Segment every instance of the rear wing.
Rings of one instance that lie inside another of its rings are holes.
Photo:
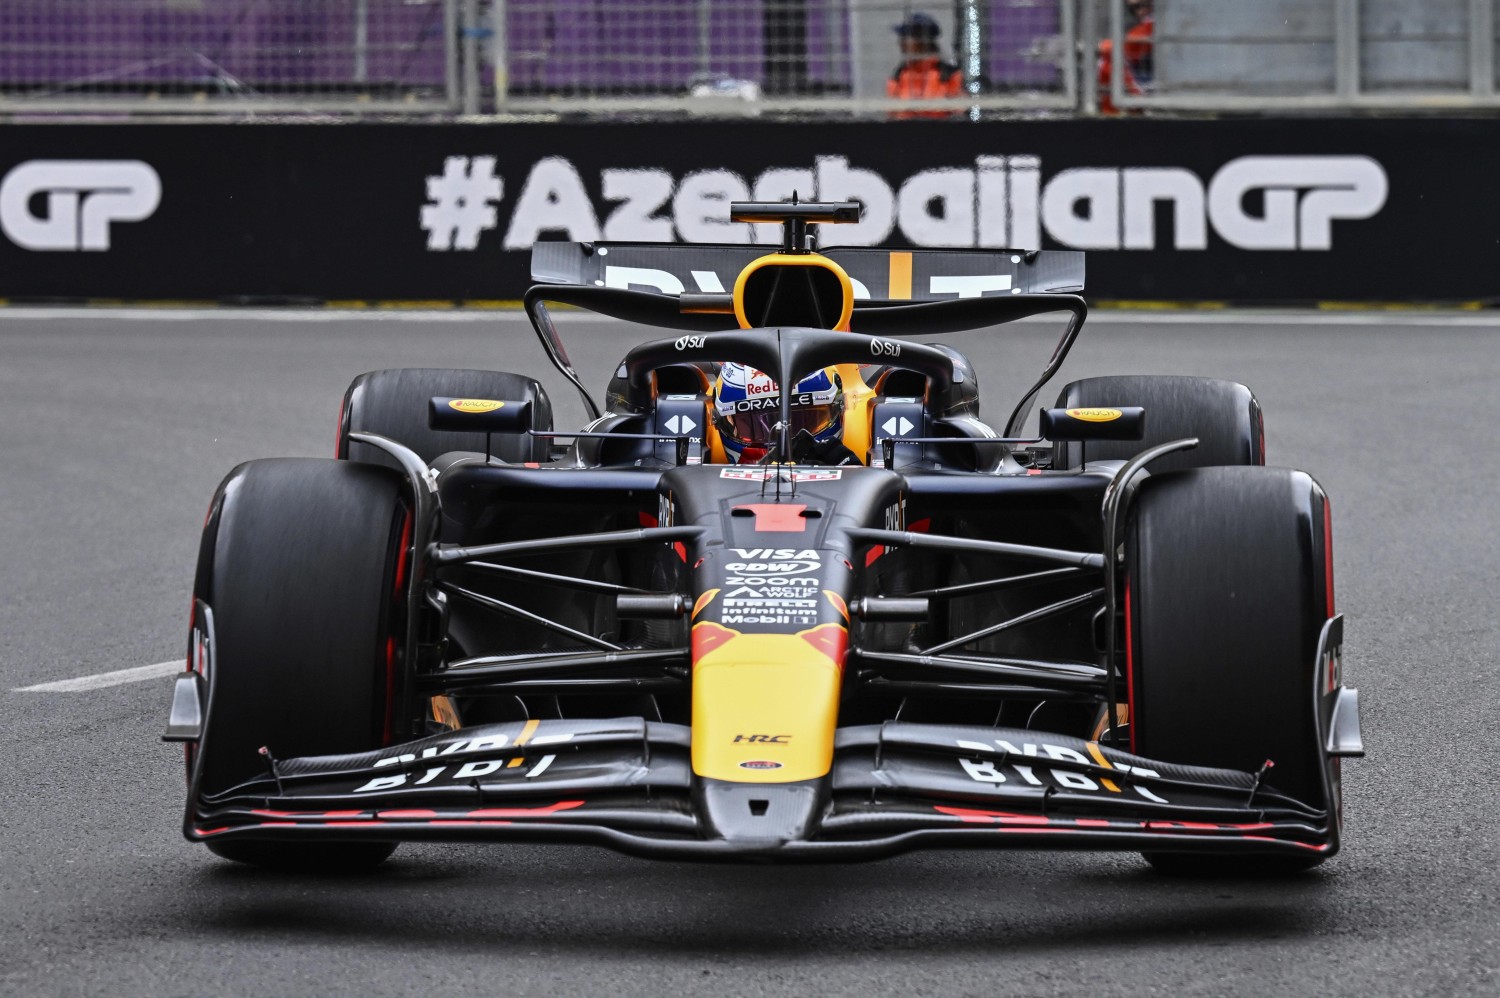
[[[1084,286],[1084,252],[1048,251],[941,249],[896,250],[871,247],[835,247],[818,251],[842,267],[850,277],[857,303],[882,304],[1007,296],[1019,294],[1080,293]],[[532,279],[538,283],[651,291],[672,295],[729,293],[743,268],[776,248],[770,245],[678,244],[611,242],[538,242],[532,249]]]

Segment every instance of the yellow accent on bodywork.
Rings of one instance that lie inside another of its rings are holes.
[[[875,392],[863,381],[857,364],[848,364],[835,367],[843,386],[845,405],[842,443],[862,464],[868,464],[872,435],[870,404],[875,397]]]
[[[893,251],[889,253],[888,298],[895,300],[910,300],[912,296],[912,260],[913,256],[912,252]]]
[[[734,313],[741,328],[754,328],[746,315],[743,298],[746,285],[750,276],[764,267],[811,267],[831,271],[839,281],[842,291],[842,303],[839,319],[832,328],[847,332],[853,308],[853,285],[847,273],[833,260],[814,253],[793,254],[771,253],[753,260],[742,269],[736,279],[733,290]]]
[[[1088,741],[1086,745],[1090,754],[1096,763],[1103,768],[1108,769],[1113,768],[1107,759],[1100,750],[1097,741]],[[1120,788],[1112,781],[1106,778],[1101,778],[1100,783],[1111,792],[1120,793]]]
[[[784,783],[818,778],[830,772],[839,701],[841,668],[807,640],[795,634],[742,634],[709,651],[696,662],[693,675],[692,756],[694,772],[701,777],[745,783]],[[784,743],[735,742],[736,735],[746,738],[754,734],[787,736]],[[773,761],[782,765],[775,769],[744,769],[740,762]]]

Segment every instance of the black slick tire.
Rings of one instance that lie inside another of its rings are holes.
[[[1198,377],[1155,375],[1131,375],[1089,378],[1070,383],[1059,393],[1057,408],[1080,408],[1106,406],[1143,406],[1146,411],[1146,437],[1139,441],[1059,441],[1054,448],[1053,465],[1057,468],[1076,468],[1086,461],[1125,460],[1158,444],[1189,437],[1198,437],[1199,447],[1163,456],[1150,466],[1153,474],[1190,468],[1229,465],[1260,465],[1265,463],[1262,411],[1258,402],[1248,387],[1231,381]]]
[[[1320,629],[1333,611],[1328,508],[1323,490],[1304,472],[1265,467],[1218,467],[1151,476],[1139,488],[1125,531],[1127,675],[1132,750],[1150,759],[1256,772],[1268,758],[1275,766],[1264,776],[1268,786],[1315,807],[1324,806],[1323,755],[1312,701]],[[1255,858],[1153,853],[1146,856],[1156,867],[1176,873],[1285,873],[1317,865],[1322,855]]]
[[[390,741],[404,608],[400,593],[409,564],[404,548],[410,538],[409,487],[397,472],[367,464],[315,459],[275,459],[250,462],[233,470],[216,493],[200,548],[194,595],[212,608],[215,632],[210,701],[203,739],[198,746],[201,795],[220,794],[267,771],[259,750],[264,745],[279,759],[367,751]],[[378,842],[305,843],[240,841],[208,842],[210,850],[228,859],[281,868],[347,869],[371,866],[390,856],[395,844]]]
[[[431,397],[472,398],[531,402],[533,430],[552,430],[552,405],[543,387],[535,379],[507,372],[452,369],[405,368],[373,371],[357,376],[347,390],[343,401],[336,457],[399,468],[399,462],[379,448],[348,438],[351,431],[376,433],[406,445],[430,465],[439,454],[457,451],[484,452],[488,445],[490,454],[510,463],[547,461],[550,441],[517,433],[486,433],[431,430],[427,424]]]

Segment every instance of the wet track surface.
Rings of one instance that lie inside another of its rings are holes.
[[[1326,485],[1334,504],[1339,605],[1347,617],[1346,680],[1361,689],[1368,759],[1346,766],[1346,849],[1321,869],[1291,881],[1163,880],[1134,855],[1003,852],[928,852],[866,865],[753,869],[652,863],[585,847],[407,845],[378,873],[353,878],[274,876],[222,862],[180,839],[181,751],[159,742],[171,682],[164,678],[75,693],[16,692],[14,688],[169,660],[182,650],[197,531],[214,485],[234,463],[259,456],[330,454],[342,388],[361,370],[400,366],[476,366],[540,373],[545,362],[524,324],[511,315],[478,322],[422,315],[336,320],[194,316],[121,318],[0,312],[0,820],[0,995],[474,994],[951,995],[1495,994],[1500,988],[1500,800],[1492,757],[1500,692],[1500,532],[1493,395],[1500,380],[1500,319],[1345,318],[1335,323],[1098,317],[1058,380],[1107,373],[1202,373],[1249,383],[1266,408],[1269,463],[1303,467]],[[1051,345],[1051,328],[1032,324],[963,344],[980,366],[988,399],[1011,398]],[[596,388],[633,336],[587,323],[568,342]]]

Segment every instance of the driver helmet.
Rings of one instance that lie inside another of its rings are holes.
[[[714,418],[727,456],[732,463],[753,463],[764,458],[775,440],[780,411],[780,391],[775,381],[766,373],[744,364],[728,363],[722,368],[714,402]],[[790,403],[790,437],[805,429],[818,443],[842,439],[844,400],[840,379],[831,367],[811,375],[796,384]]]

